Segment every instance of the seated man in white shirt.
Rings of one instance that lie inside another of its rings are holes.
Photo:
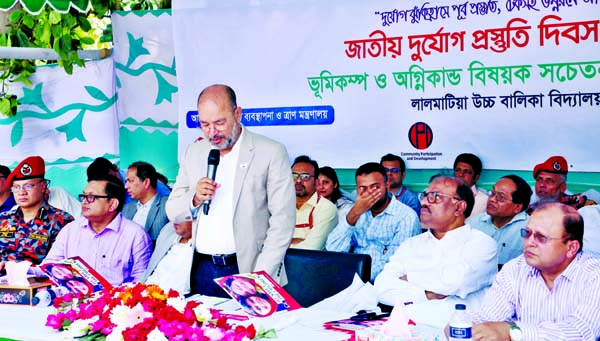
[[[408,316],[417,323],[425,323],[441,327],[447,324],[454,310],[454,303],[467,303],[471,309],[472,304],[476,305],[482,294],[482,290],[490,285],[497,270],[497,244],[492,238],[464,223],[465,217],[469,215],[473,207],[474,198],[471,190],[461,179],[448,177],[436,177],[422,195],[420,217],[422,225],[430,229],[426,232],[408,239],[401,244],[377,277],[374,283],[379,302],[388,305],[405,304]]]
[[[142,278],[146,283],[156,284],[166,291],[172,289],[177,291],[183,295],[190,293],[190,282],[189,269],[193,258],[194,246],[191,239],[192,233],[192,217],[190,215],[176,218],[174,222],[166,224],[158,236],[156,246],[151,258],[147,269]]]

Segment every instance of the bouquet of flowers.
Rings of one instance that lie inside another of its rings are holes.
[[[261,337],[275,337],[273,330],[258,333],[253,325],[243,326],[229,324],[226,318],[220,315],[219,311],[207,307],[199,302],[187,301],[177,292],[171,289],[167,294],[159,286],[140,283],[133,283],[97,292],[90,297],[69,294],[55,300],[54,304],[58,311],[48,316],[46,325],[57,330],[65,330],[66,337],[84,340],[104,340],[108,341],[119,340],[188,340],[192,341],[211,340],[246,341]]]

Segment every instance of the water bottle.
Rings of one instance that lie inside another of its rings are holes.
[[[68,289],[62,286],[57,286],[53,287],[49,287],[48,289],[39,291],[36,294],[32,299],[32,304],[39,307],[50,306],[53,302],[55,298],[63,296],[68,293],[70,293]]]
[[[455,304],[455,312],[451,319],[449,323],[449,340],[452,341],[472,341],[472,322],[466,313],[466,304]]]

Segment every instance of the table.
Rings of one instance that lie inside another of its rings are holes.
[[[319,310],[308,308],[304,308],[295,311],[281,313],[270,317],[250,320],[257,328],[276,328],[279,340],[290,341],[302,341],[306,340],[317,341],[338,341],[345,340],[350,336],[346,333],[330,330],[326,330],[321,327],[324,322],[348,318],[348,313],[336,311]],[[36,307],[13,305],[0,305],[0,337],[30,341],[44,341],[65,340],[64,335],[45,326],[46,316],[55,310],[50,307]],[[439,341],[445,340],[441,331],[433,327],[429,328],[430,335],[438,336]]]
[[[30,341],[43,341],[64,340],[64,336],[50,328],[45,326],[46,316],[55,310],[51,307],[36,307],[16,305],[0,305],[0,337]]]

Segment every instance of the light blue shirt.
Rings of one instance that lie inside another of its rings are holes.
[[[404,185],[395,193],[393,193],[395,198],[399,201],[412,208],[416,213],[419,217],[421,205],[417,193],[413,192]]]
[[[498,264],[506,264],[511,259],[515,258],[523,253],[523,238],[521,237],[520,230],[526,227],[529,217],[526,212],[521,212],[514,216],[512,220],[501,228],[497,228],[492,222],[492,219],[490,215],[486,213],[482,213],[473,217],[469,223],[472,227],[481,231],[493,238],[496,242],[498,247]]]
[[[371,282],[375,279],[396,249],[403,241],[422,232],[418,217],[412,209],[396,200],[391,200],[387,208],[374,218],[370,210],[360,216],[355,226],[350,226],[345,219],[341,219],[336,227],[329,235],[326,244],[326,250],[348,252],[353,246],[353,252],[359,254],[370,254],[372,261]]]

